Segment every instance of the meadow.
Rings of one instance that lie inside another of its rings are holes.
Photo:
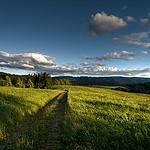
[[[0,87],[0,142],[4,141],[12,133],[15,132],[15,129],[20,127],[23,124],[31,120],[32,117],[36,114],[39,109],[43,107],[46,103],[60,93],[62,92],[58,90],[50,90],[30,89],[21,88],[5,87]]]
[[[109,88],[102,87],[96,88],[92,87],[72,86],[55,86],[53,90],[28,89],[24,89],[4,87],[0,87],[0,142],[0,148],[11,149],[53,149],[76,150],[96,150],[123,149],[144,150],[148,150],[150,146],[150,95],[146,94],[130,93],[112,90]],[[67,88],[69,92],[63,91]],[[56,100],[49,104],[54,99]]]
[[[68,145],[64,149],[82,149],[91,150],[122,149],[133,149],[138,150],[136,149],[142,150],[140,149],[146,150],[150,149],[150,95],[121,92],[112,90],[108,88],[101,88],[79,87],[71,87],[69,94],[69,98],[68,100],[69,106],[64,124],[64,133],[68,133],[66,134],[69,135],[64,137],[64,145]]]

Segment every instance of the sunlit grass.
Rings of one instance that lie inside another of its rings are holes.
[[[64,141],[65,145],[67,145],[66,149],[89,149],[93,150],[102,149],[149,149],[150,145],[150,95],[129,93],[117,91],[115,91],[108,89],[101,88],[79,87],[71,87],[69,95],[69,109],[66,116],[66,120],[64,122],[64,131],[69,135],[64,137]]]
[[[51,149],[80,150],[105,150],[112,149],[117,150],[123,149],[144,150],[148,150],[150,146],[150,95],[146,94],[130,93],[112,90],[110,88],[100,87],[100,88],[76,86],[55,86],[53,90],[26,89],[12,88],[0,87],[0,92],[1,96],[0,103],[0,113],[2,117],[0,119],[0,135],[2,142],[6,140],[6,135],[13,134],[14,128],[18,128],[22,135],[11,141],[11,146],[6,143],[7,147],[13,149]],[[39,116],[36,116],[36,112],[51,99],[66,89],[69,90],[68,98],[64,97],[62,93],[51,106],[46,108]],[[27,122],[32,118],[26,128],[19,128],[23,124]],[[58,121],[60,130],[58,131],[57,127]],[[61,118],[61,121],[58,119]]]
[[[20,135],[20,136],[16,138],[12,138],[12,139],[4,145],[6,146],[5,148],[16,150],[18,150],[23,149],[21,150],[28,149],[45,149],[56,150],[60,148],[61,146],[59,140],[60,142],[60,131],[61,123],[63,119],[63,115],[65,100],[67,99],[64,99],[65,93],[62,93],[62,94],[58,96],[56,101],[53,102],[53,104],[46,107],[37,115],[35,115],[25,129],[24,128],[19,129]]]
[[[27,121],[30,117],[36,113],[38,109],[45,105],[47,102],[60,93],[62,92],[58,90],[47,90],[33,89],[29,89],[5,87],[0,87],[0,141],[4,139],[17,127]]]

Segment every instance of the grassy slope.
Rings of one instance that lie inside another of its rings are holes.
[[[68,101],[65,102],[66,97],[62,95],[55,101],[51,107],[47,107],[33,123],[23,132],[22,136],[13,143],[13,149],[58,149],[73,150],[77,149],[82,150],[91,150],[122,149],[149,149],[150,145],[150,95],[129,93],[111,90],[110,89],[73,86],[68,87],[66,86],[59,86],[55,89],[69,89],[69,94]],[[30,115],[37,111],[37,109],[45,104],[49,100],[58,94],[61,91],[26,89],[8,88],[0,87],[1,100],[0,101],[0,114],[2,114],[1,122],[1,133],[4,135],[12,132],[11,127],[26,121]]]
[[[0,87],[0,141],[6,138],[6,136],[10,134],[14,129],[25,122],[33,115],[37,112],[37,110],[43,106],[50,100],[61,92],[62,91],[56,90],[49,90],[29,89],[11,88],[9,87]]]
[[[66,116],[64,122],[64,132],[65,136],[63,138],[64,149],[72,150],[77,149],[90,150],[121,149],[149,149],[150,145],[150,95],[128,93],[101,88],[77,87],[70,87],[69,100],[69,106],[65,109],[67,109]]]
[[[61,135],[62,123],[64,116],[64,107],[66,102],[66,98],[67,94],[64,92],[55,97],[54,99],[56,100],[51,100],[48,104],[47,106],[47,104],[34,115],[30,121],[24,124],[21,128],[17,129],[17,132],[13,133],[11,137],[4,141],[2,145],[0,145],[0,149],[4,149],[19,150],[34,150],[32,149],[41,150],[57,150],[62,149],[61,142]],[[16,138],[16,134],[20,136],[17,136]],[[50,103],[52,101],[54,102]]]

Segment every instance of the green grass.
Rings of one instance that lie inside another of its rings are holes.
[[[19,132],[19,136],[16,138],[15,134],[4,143],[5,147],[5,149],[19,150],[34,149],[39,150],[43,149],[54,150],[61,149],[60,138],[60,130],[63,118],[64,114],[63,116],[64,111],[63,107],[65,103],[66,98],[65,97],[65,93],[63,93],[57,97],[57,101],[54,101],[52,105],[51,104],[46,107],[36,114],[32,119],[32,120],[16,131],[17,135],[18,135]]]
[[[32,89],[28,89],[4,87],[0,87],[0,141],[4,140],[10,134],[17,128],[29,119],[38,111],[38,109],[45,105],[46,103],[61,92],[60,90],[46,90]]]
[[[6,143],[8,149],[16,150],[33,149],[48,149],[55,150],[59,149],[70,150],[118,150],[122,149],[141,150],[148,150],[150,146],[150,95],[134,93],[130,93],[112,90],[109,88],[101,87],[97,88],[92,87],[72,86],[55,86],[53,90],[25,89],[0,87],[0,92],[1,96],[0,103],[0,128],[1,134],[0,136],[2,143]],[[41,113],[38,113],[40,108],[46,104],[51,99],[66,89],[70,90],[69,91],[68,97],[63,93],[57,97],[57,99],[51,106],[45,107]],[[19,132],[20,136],[14,138],[14,132]],[[6,135],[13,135],[12,137],[10,136],[8,140]],[[7,141],[10,141],[9,145]]]
[[[150,146],[150,95],[129,93],[111,90],[109,89],[100,88],[78,87],[71,87],[69,95],[69,106],[66,111],[66,116],[64,122],[64,141],[63,141],[65,149],[72,150],[76,149],[85,150],[91,150],[122,149],[131,149],[148,150]]]

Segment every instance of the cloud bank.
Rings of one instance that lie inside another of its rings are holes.
[[[51,74],[52,75],[71,75],[80,76],[84,75],[89,76],[145,76],[147,73],[150,77],[150,68],[138,69],[139,68],[124,69],[120,69],[116,67],[108,67],[104,64],[94,63],[84,62],[80,64],[82,65],[76,66],[77,65],[72,66],[64,65],[59,65],[55,64],[54,59],[55,61],[54,57],[49,56],[36,53],[13,54],[10,54],[6,52],[2,51],[0,51],[0,67],[2,68],[6,67],[7,68],[16,69],[29,70],[31,73],[32,71],[39,72],[46,72]],[[97,59],[103,60],[116,59],[131,59],[134,54],[133,52],[122,51],[121,53],[115,52],[111,54],[107,54],[104,56]],[[91,58],[94,59],[96,58]]]
[[[150,47],[150,42],[146,42],[146,40],[150,38],[150,32],[140,32],[138,33],[134,33],[120,37],[121,38],[114,38],[113,41],[114,43],[119,44],[125,44],[133,46],[146,48]]]
[[[92,20],[90,24],[89,25],[89,31],[92,35],[97,36],[95,35],[100,35],[106,33],[116,31],[128,25],[127,24],[122,18],[119,18],[113,15],[107,15],[106,13],[102,12],[103,13],[98,13],[94,16],[92,16]]]

